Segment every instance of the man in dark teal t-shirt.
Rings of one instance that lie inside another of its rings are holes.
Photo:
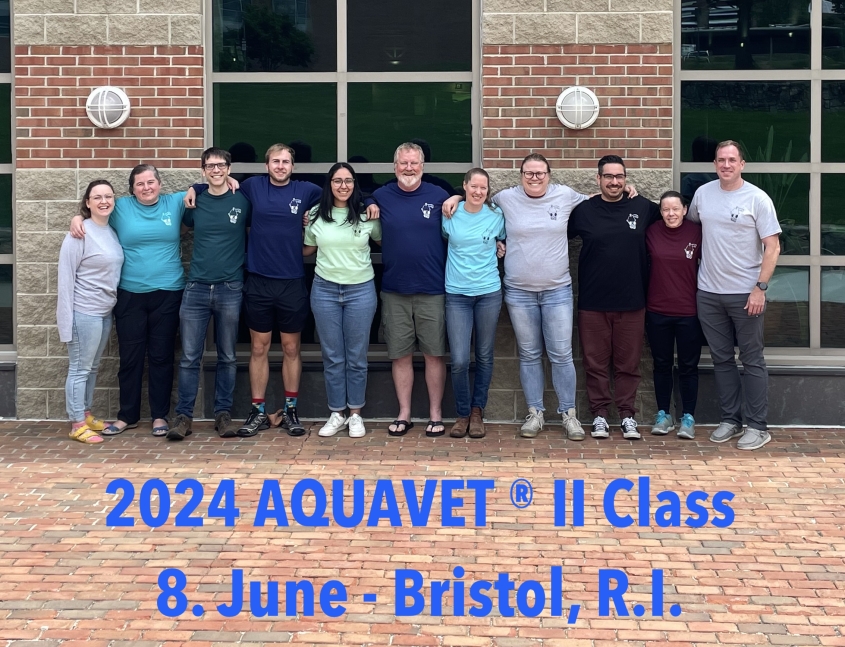
[[[209,319],[214,318],[217,353],[214,404],[215,429],[221,437],[236,437],[230,414],[236,377],[236,357],[235,350],[242,297],[246,234],[251,219],[251,204],[242,192],[232,193],[227,184],[232,159],[227,151],[212,147],[203,152],[201,161],[203,175],[209,187],[197,197],[196,208],[185,212],[182,225],[194,229],[194,246],[192,260],[180,310],[180,332],[183,350],[178,383],[177,416],[167,435],[168,440],[180,440],[191,433],[193,412],[198,389],[200,366]]]

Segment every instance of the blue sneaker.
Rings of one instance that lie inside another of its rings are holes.
[[[681,421],[681,425],[677,435],[679,438],[688,439],[694,439],[695,431],[695,421],[692,415],[687,413],[682,416]]]
[[[675,423],[673,417],[661,409],[656,415],[655,421],[650,432],[654,435],[665,435],[674,430]]]

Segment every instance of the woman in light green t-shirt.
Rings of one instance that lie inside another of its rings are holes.
[[[331,167],[326,177],[320,204],[311,210],[305,233],[303,255],[317,254],[315,277],[311,293],[311,306],[321,344],[328,403],[332,415],[318,433],[322,437],[332,436],[348,427],[349,437],[364,437],[366,430],[360,413],[364,405],[367,380],[367,355],[370,331],[377,304],[369,241],[381,242],[381,227],[378,220],[365,220],[363,197],[353,169],[348,163],[340,162]]]

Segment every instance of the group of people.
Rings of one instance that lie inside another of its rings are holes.
[[[658,205],[636,194],[621,158],[611,154],[598,161],[598,193],[591,198],[551,181],[551,169],[542,154],[529,154],[520,165],[521,183],[491,196],[489,174],[473,168],[464,177],[462,198],[423,180],[424,152],[415,142],[400,145],[393,156],[396,180],[365,196],[352,167],[343,161],[331,167],[322,187],[292,179],[294,150],[279,143],[266,152],[267,175],[250,177],[239,186],[229,177],[230,153],[213,147],[201,155],[205,184],[164,196],[156,169],[145,165],[133,168],[129,184],[133,195],[115,200],[113,188],[102,179],[90,184],[61,252],[58,317],[61,339],[69,344],[67,403],[72,438],[90,444],[138,425],[144,360],[148,354],[152,433],[176,441],[190,435],[207,324],[214,317],[218,358],[214,402],[215,429],[221,437],[251,437],[277,421],[293,437],[306,433],[296,411],[302,364],[299,341],[310,307],[320,339],[330,417],[317,434],[364,436],[369,332],[378,304],[369,241],[383,246],[382,319],[399,410],[387,434],[400,437],[412,429],[413,352],[423,353],[429,408],[426,436],[445,435],[442,406],[449,352],[457,417],[449,436],[482,438],[500,309],[505,302],[518,346],[520,379],[529,411],[520,435],[535,438],[545,425],[543,352],[545,348],[566,436],[577,441],[586,435],[576,413],[576,377],[572,349],[574,299],[569,266],[569,239],[580,237],[578,327],[594,438],[609,437],[608,410],[615,401],[624,439],[640,439],[635,407],[645,329],[652,351],[658,413],[651,433],[665,435],[677,427],[671,408],[676,345],[682,405],[678,436],[693,439],[702,331],[711,350],[723,418],[710,440],[721,443],[741,434],[737,447],[753,450],[766,444],[767,377],[761,341],[765,291],[777,260],[779,226],[770,198],[740,177],[744,163],[738,143],[720,143],[714,162],[719,179],[699,189],[688,209],[679,192],[665,192]],[[116,422],[107,425],[90,413],[97,366],[110,333],[112,310],[116,323],[120,360],[120,410]],[[231,410],[235,379],[235,344],[242,299],[251,341],[249,368],[252,408],[243,426],[232,424]],[[269,376],[268,352],[274,327],[281,332],[285,404],[274,417],[264,402]],[[176,329],[181,329],[182,351],[175,420],[168,421]],[[179,252],[179,231],[194,228],[194,253],[185,285]],[[315,276],[309,299],[302,258],[317,252]],[[742,385],[734,354],[735,338],[744,370]],[[474,383],[470,379],[471,349],[475,360]],[[504,256],[504,282],[500,276],[498,258]]]

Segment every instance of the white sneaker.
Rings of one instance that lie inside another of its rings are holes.
[[[348,435],[352,438],[360,438],[365,436],[366,431],[362,417],[358,414],[352,414],[348,420]]]
[[[340,431],[347,428],[348,420],[342,413],[334,411],[331,415],[328,421],[318,432],[318,436],[323,437],[329,437],[333,436]]]
[[[566,435],[569,440],[580,441],[585,439],[585,433],[581,424],[577,417],[575,408],[572,408],[563,413],[563,425]]]
[[[624,439],[641,439],[641,435],[637,428],[637,421],[632,417],[627,417],[622,420],[621,425]]]
[[[542,410],[539,410],[534,407],[529,407],[529,413],[526,417],[526,421],[521,428],[521,436],[527,438],[535,438],[544,426],[544,415]]]
[[[600,416],[596,416],[592,424],[591,436],[594,438],[609,438],[609,427],[605,418]]]

